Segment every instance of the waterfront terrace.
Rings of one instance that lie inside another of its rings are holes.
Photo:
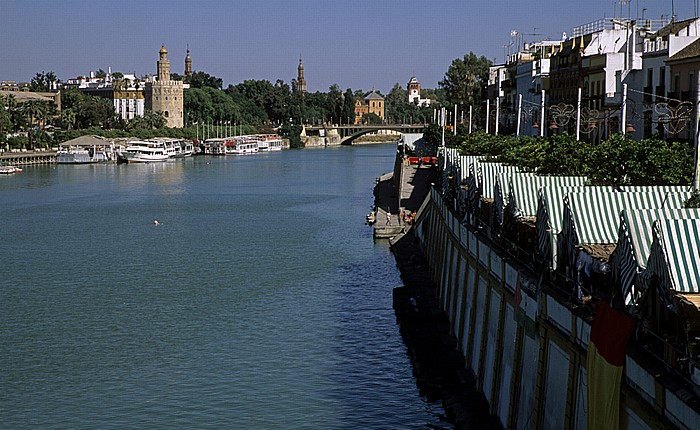
[[[488,162],[482,157],[463,157],[454,149],[442,148],[438,156],[439,180],[418,214],[415,230],[439,288],[438,297],[470,371],[490,405],[490,412],[506,428],[700,428],[700,267],[700,211],[682,208],[690,190],[683,187],[590,187],[580,178],[544,177],[521,172],[515,167]]]

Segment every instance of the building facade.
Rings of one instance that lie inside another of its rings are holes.
[[[184,124],[184,102],[183,104],[184,87],[183,82],[172,80],[170,76],[170,63],[167,57],[167,51],[163,45],[159,52],[159,59],[157,62],[157,80],[146,83],[145,96],[145,109],[156,112],[162,112],[166,120],[166,126],[172,128],[182,128]]]
[[[383,122],[385,118],[385,107],[384,98],[373,89],[363,100],[357,100],[355,107],[355,124],[361,124],[363,121],[363,116],[370,113],[378,116],[381,120]]]
[[[408,97],[408,102],[413,104],[414,103],[421,107],[429,107],[431,100],[429,99],[421,99],[421,89],[420,84],[416,77],[412,76],[407,85]]]

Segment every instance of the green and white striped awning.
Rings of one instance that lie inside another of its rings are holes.
[[[477,161],[484,157],[478,156],[467,156],[461,155],[459,158],[459,165],[460,179],[463,183],[469,176],[470,166]]]
[[[559,249],[565,252],[566,263],[569,267],[573,267],[576,255],[576,246],[580,244],[616,244],[618,237],[619,217],[622,209],[660,209],[669,203],[666,198],[667,193],[663,191],[633,192],[612,192],[600,190],[595,192],[588,191],[584,192],[569,193],[565,198],[562,229],[559,239]]]
[[[656,221],[653,225],[653,232],[654,238],[650,257],[646,269],[642,275],[647,279],[651,279],[655,275],[658,280],[658,285],[662,297],[666,297],[669,302],[672,292],[684,294],[688,293],[695,294],[700,293],[700,219],[667,219]]]
[[[665,192],[680,192],[693,192],[692,186],[620,186],[617,190],[624,192]]]
[[[517,166],[507,165],[500,163],[491,163],[479,161],[475,164],[478,168],[477,173],[479,192],[481,197],[493,199],[494,197],[494,187],[498,173],[512,172],[520,172],[521,170]]]
[[[637,281],[637,274],[646,268],[650,256],[653,240],[653,223],[658,220],[675,219],[700,219],[700,209],[663,209],[653,210],[622,210],[620,217],[620,224],[615,257],[612,263],[613,279],[619,286],[626,305],[636,305],[646,290],[645,283]]]
[[[542,176],[519,173],[514,173],[510,175],[510,181],[507,202],[508,206],[512,208],[511,212],[515,217],[528,216],[535,216],[537,212],[538,198],[538,190],[543,187],[570,188],[584,186],[588,180],[586,177],[578,176]]]
[[[575,192],[581,192],[585,190],[594,190],[601,187],[591,187],[577,186],[573,187],[545,186],[538,191],[538,204],[536,214],[536,228],[538,240],[538,252],[552,269],[556,269],[557,263],[557,247],[558,237],[562,229],[563,221],[563,216],[564,198],[568,193]],[[612,187],[605,187],[608,191],[613,192]]]

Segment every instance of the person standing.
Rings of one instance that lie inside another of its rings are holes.
[[[391,223],[391,213],[388,211],[387,210],[386,217],[386,225],[390,225]]]

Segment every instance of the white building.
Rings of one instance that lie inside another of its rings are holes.
[[[67,80],[66,86],[74,87],[87,94],[106,98],[112,101],[116,113],[124,120],[129,120],[144,115],[145,105],[143,90],[145,86],[143,81],[137,78],[135,74],[123,74],[122,77],[116,78],[112,72],[110,67],[104,77],[97,77],[95,72],[90,72],[89,77],[81,76]]]
[[[415,76],[412,76],[407,85],[408,93],[408,103],[414,103],[421,107],[428,107],[432,101],[429,99],[422,99],[420,95],[421,87],[420,89],[420,84]]]

